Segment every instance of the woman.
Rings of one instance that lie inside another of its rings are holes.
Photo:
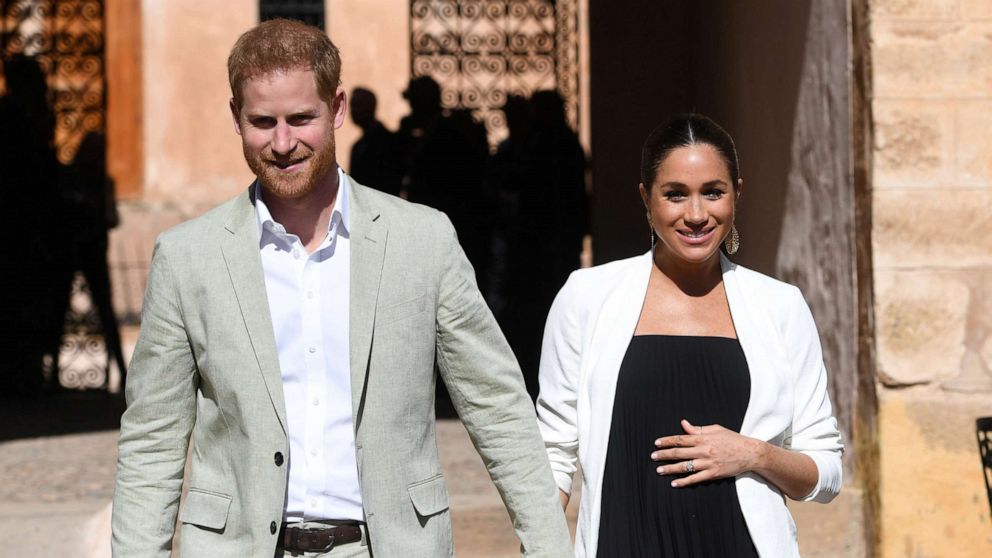
[[[818,333],[799,289],[733,264],[720,251],[721,244],[732,255],[740,242],[734,225],[735,205],[743,190],[733,139],[714,122],[700,115],[682,115],[653,131],[643,146],[640,191],[651,232],[652,249],[648,254],[574,272],[555,300],[546,326],[540,372],[539,421],[563,503],[567,505],[573,474],[581,462],[583,486],[575,553],[580,557],[798,556],[795,526],[782,497],[829,502],[841,486],[841,440],[831,409]]]

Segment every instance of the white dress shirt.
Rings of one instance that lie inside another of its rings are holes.
[[[349,323],[350,259],[347,179],[338,167],[339,186],[326,238],[312,254],[308,254],[300,239],[274,220],[261,197],[261,187],[256,190],[256,210],[259,228],[261,259],[283,383],[289,442],[287,499],[284,520],[288,522],[317,519],[364,520],[358,476],[353,424],[349,350]]]

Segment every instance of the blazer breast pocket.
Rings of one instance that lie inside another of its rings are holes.
[[[389,305],[377,311],[376,322],[376,326],[383,326],[391,324],[419,314],[427,310],[429,300],[427,294],[423,294],[418,297],[394,304]]]
[[[183,509],[180,515],[180,522],[219,531],[225,529],[231,503],[233,497],[223,494],[194,488],[190,488],[186,496]]]

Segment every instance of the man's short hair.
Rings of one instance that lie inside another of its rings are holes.
[[[243,87],[248,80],[275,72],[303,69],[313,72],[319,96],[328,103],[333,97],[340,82],[341,61],[338,49],[324,32],[317,28],[300,22],[284,19],[273,19],[262,23],[241,35],[235,44],[228,58],[229,81],[236,108],[240,111],[243,103]]]

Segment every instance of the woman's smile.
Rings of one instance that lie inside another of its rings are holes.
[[[701,229],[677,229],[676,232],[682,239],[686,243],[693,245],[702,245],[707,243],[713,238],[716,227],[714,226]]]

